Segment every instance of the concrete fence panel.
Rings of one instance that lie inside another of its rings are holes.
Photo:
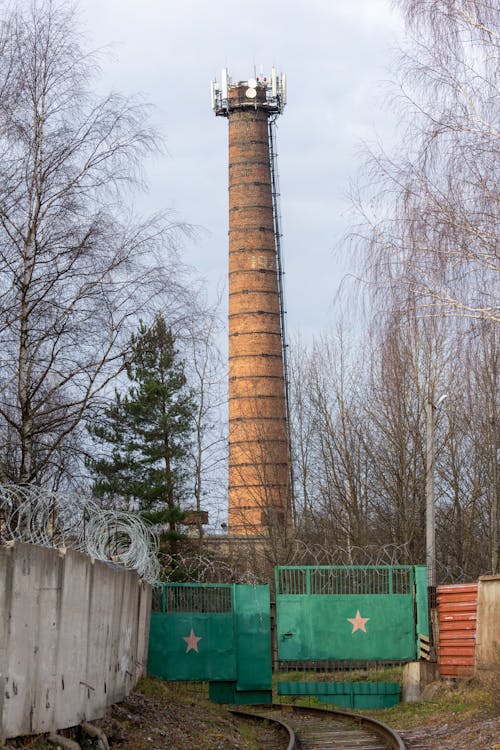
[[[27,544],[17,543],[0,549],[0,740],[15,736],[50,732],[101,717],[109,705],[123,699],[134,686],[146,667],[152,589],[134,572],[112,567],[73,550],[62,551]]]
[[[476,664],[478,668],[489,669],[500,667],[500,575],[480,576],[478,584],[478,605],[476,651]]]

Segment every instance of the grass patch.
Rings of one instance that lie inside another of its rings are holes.
[[[404,668],[401,664],[377,669],[351,669],[330,671],[310,670],[305,670],[283,671],[274,673],[273,678],[274,686],[279,682],[293,681],[296,682],[394,682],[401,683]]]
[[[208,701],[208,682],[173,682],[165,681],[160,678],[148,676],[140,679],[137,684],[136,691],[142,694],[145,698],[152,699],[160,697],[166,699],[172,702],[180,703],[192,700],[196,698],[197,701]]]
[[[464,680],[442,682],[432,700],[413,703],[400,703],[393,707],[381,709],[349,709],[341,706],[337,707],[340,711],[366,714],[396,729],[407,730],[428,726],[472,720],[482,717],[486,718],[500,716],[500,704],[497,697],[498,688],[492,690],[488,676],[478,676]],[[279,696],[278,701],[306,707],[335,708],[335,704],[324,704],[313,696]]]
[[[362,712],[392,726],[401,729],[411,729],[423,726],[469,720],[477,716],[492,717],[498,714],[495,708],[492,692],[477,680],[472,679],[451,682],[445,682],[440,686],[432,700],[424,702],[408,703],[402,703],[390,708],[375,710],[365,710]]]
[[[261,737],[258,731],[257,726],[249,722],[241,719],[237,719],[238,730],[241,738],[248,750],[258,750],[262,748]]]
[[[148,698],[158,696],[164,695],[167,689],[167,684],[159,679],[150,677],[141,677],[137,683],[136,690]]]

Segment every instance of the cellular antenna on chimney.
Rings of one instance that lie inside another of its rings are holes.
[[[246,89],[258,89],[260,93],[259,100],[259,105],[270,114],[279,114],[283,111],[286,101],[286,79],[285,74],[278,75],[273,65],[270,77],[263,73],[261,68],[259,74],[250,79],[233,84],[226,68],[222,69],[220,85],[215,78],[211,83],[211,97],[212,107],[218,116],[228,116],[232,104],[229,100],[229,90],[237,86],[246,86]],[[257,98],[250,95],[249,99]],[[250,85],[255,81],[255,86]]]

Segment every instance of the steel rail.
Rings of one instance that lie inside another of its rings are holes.
[[[231,714],[245,718],[250,718],[259,720],[263,720],[277,724],[288,734],[289,741],[286,750],[299,750],[300,746],[298,743],[294,730],[287,724],[283,721],[274,717],[262,715],[251,712],[234,709],[229,709]],[[274,706],[270,707],[274,709]]]
[[[388,748],[392,750],[407,750],[403,740],[391,727],[380,721],[364,715],[335,709],[327,709],[316,707],[299,706],[292,704],[272,704],[268,710],[288,711],[309,715],[314,714],[324,717],[331,716],[338,719],[356,723],[360,727],[380,737]],[[275,722],[288,732],[289,742],[286,750],[297,750],[301,747],[300,742],[300,735],[296,736],[295,730],[285,722],[269,714],[260,714],[248,711],[230,709],[230,713],[246,718],[251,718]]]

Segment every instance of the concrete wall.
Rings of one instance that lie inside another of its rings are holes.
[[[101,717],[109,705],[125,698],[145,670],[151,601],[151,586],[141,581],[135,572],[114,568],[73,550],[61,551],[17,542],[14,546],[0,548],[0,740],[14,736],[49,732]]]
[[[479,577],[478,590],[477,629],[476,642],[476,664],[478,668],[490,669],[495,667],[500,668],[500,575]]]

